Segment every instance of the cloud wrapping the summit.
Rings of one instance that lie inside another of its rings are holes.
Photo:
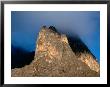
[[[12,11],[11,13],[12,23],[11,21],[12,31],[12,44],[16,46],[21,47],[29,51],[35,50],[36,42],[37,37],[40,30],[41,26],[45,25],[49,27],[51,25],[56,27],[58,31],[65,34],[70,35],[78,34],[79,36],[88,47],[91,51],[96,57],[99,61],[100,55],[100,12],[98,11],[64,11],[54,11],[48,12],[50,11],[29,12],[23,11],[25,12],[17,11]]]

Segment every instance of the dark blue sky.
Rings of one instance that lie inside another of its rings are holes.
[[[59,32],[64,33],[69,35],[73,35],[75,33],[79,35],[79,36],[98,60],[99,62],[100,58],[100,12],[98,11],[58,11],[53,12],[45,11],[37,11],[33,12],[29,11],[12,11],[11,14],[11,44],[14,46],[22,48],[28,51],[32,51],[35,50],[36,42],[38,34],[40,30],[41,26],[45,25],[47,26],[51,26],[51,25],[56,27]]]

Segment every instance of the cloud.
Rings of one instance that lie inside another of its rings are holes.
[[[71,35],[78,34],[79,36],[89,48],[96,57],[99,57],[100,47],[100,41],[99,37],[100,33],[100,12],[91,11],[83,12],[85,11],[79,12],[57,12],[47,12],[49,11],[43,12],[21,12],[17,11],[19,12],[12,12],[12,43],[16,44],[16,45],[24,47],[24,48],[29,50],[30,48],[31,50],[35,49],[35,43],[39,30],[40,32],[40,27],[44,25],[50,26],[52,25],[56,27],[58,31],[66,34]],[[18,39],[21,38],[21,40]],[[25,43],[25,44],[23,43],[24,41]]]
[[[35,36],[30,32],[12,32],[12,39],[11,39],[13,46],[19,47],[25,49],[26,50],[33,51],[34,47],[35,49],[36,40]]]

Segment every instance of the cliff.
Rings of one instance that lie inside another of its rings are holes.
[[[25,66],[21,68],[18,68],[12,69],[12,76],[41,76],[45,77],[49,76],[56,77],[67,77],[69,76],[74,77],[72,76],[81,77],[93,77],[100,76],[100,70],[99,65],[95,58],[84,43],[78,38],[72,38],[68,37],[64,34],[60,34],[55,28],[56,27],[51,26],[48,28],[45,26],[43,26],[40,31],[37,39],[36,46],[35,54],[34,59],[30,64]]]

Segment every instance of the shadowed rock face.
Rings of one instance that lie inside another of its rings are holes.
[[[71,47],[77,58],[81,60],[81,61],[85,63],[93,70],[97,72],[101,71],[100,70],[99,64],[98,63],[95,57],[90,51],[87,46],[83,43],[79,37],[68,37],[68,40],[69,44]]]
[[[25,66],[21,68],[18,68],[12,69],[12,76],[41,76],[45,77],[49,76],[56,77],[54,76],[60,77],[65,76],[65,77],[69,76],[84,77],[93,77],[100,76],[99,68],[99,64],[97,62],[94,57],[86,46],[80,39],[76,38],[72,39],[63,34],[59,34],[55,28],[55,27],[52,26],[48,28],[45,27],[47,26],[43,26],[41,30],[37,39],[36,48],[34,59],[30,64]]]
[[[31,63],[31,62],[34,58],[34,57],[35,52],[34,51],[30,52],[27,51],[22,49],[23,48],[19,48],[12,45],[11,48],[11,52],[12,50],[11,55],[11,69],[18,68],[20,68]]]

